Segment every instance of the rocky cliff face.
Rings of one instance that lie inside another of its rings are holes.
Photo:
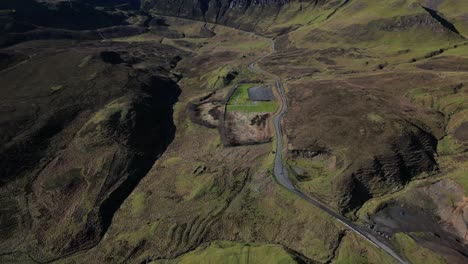
[[[405,136],[392,139],[388,146],[382,145],[381,148],[391,150],[384,155],[376,155],[372,158],[362,162],[360,166],[351,168],[352,172],[347,175],[343,175],[335,184],[335,189],[339,197],[338,206],[343,213],[359,208],[364,203],[368,200],[374,197],[378,197],[402,188],[414,178],[423,173],[434,174],[438,169],[434,156],[436,152],[437,139],[434,136],[411,124],[404,124]]]
[[[147,11],[151,11],[157,14],[163,15],[174,16],[191,19],[201,20],[213,23],[218,23],[245,30],[254,30],[259,22],[266,19],[274,19],[281,11],[286,4],[297,3],[297,11],[307,7],[314,7],[318,5],[322,5],[330,1],[330,5],[336,5],[338,1],[316,0],[304,0],[300,1],[290,0],[173,0],[175,1],[167,0],[158,1],[152,0],[144,0],[141,7]]]

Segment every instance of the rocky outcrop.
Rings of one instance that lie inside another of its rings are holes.
[[[339,197],[338,206],[343,213],[346,213],[360,207],[366,201],[372,198],[396,191],[402,188],[415,177],[425,173],[429,175],[438,171],[438,166],[434,158],[436,151],[437,141],[434,136],[416,127],[409,125],[408,128],[407,136],[394,140],[393,146],[390,154],[376,156],[371,160],[357,168],[350,167],[352,172],[337,181],[335,187]]]
[[[464,244],[468,244],[468,229],[467,225],[468,221],[468,197],[466,197],[462,186],[458,185],[454,180],[445,179],[428,186],[422,187],[418,190],[429,196],[437,207],[437,213],[441,220],[443,225],[443,228],[461,238]]]
[[[446,256],[449,263],[465,263],[467,258],[468,248],[467,244],[468,232],[466,223],[468,222],[468,200],[462,187],[452,180],[444,179],[427,185],[415,188],[387,202],[380,206],[376,213],[369,217],[369,223],[375,231],[382,234],[391,235],[401,232],[418,235],[412,235],[417,241],[436,252]]]

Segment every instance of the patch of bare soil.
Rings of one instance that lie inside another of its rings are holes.
[[[468,258],[468,232],[467,228],[468,216],[468,197],[465,197],[463,188],[451,180],[445,179],[424,187],[420,187],[404,197],[391,201],[384,205],[376,214],[371,217],[371,222],[374,229],[378,232],[384,233],[389,235],[400,232],[411,233],[420,235],[414,237],[420,244],[429,248],[445,256],[453,263],[465,263]]]
[[[453,181],[448,179],[446,180],[442,180],[426,187],[421,188],[421,191],[430,197],[437,207],[437,213],[444,227],[450,232],[455,234],[464,240],[460,240],[465,244],[468,244],[468,230],[467,226],[468,220],[468,197],[464,196],[464,191],[462,187]]]
[[[220,124],[220,120],[224,114],[225,108],[224,104],[222,102],[218,102],[214,101],[215,102],[207,102],[199,104],[190,104],[189,109],[192,122],[201,125],[205,126],[209,128],[217,128]]]
[[[464,72],[468,72],[468,58],[457,57],[449,56],[442,56],[440,57],[436,57],[429,60],[425,62],[419,64],[416,66],[422,69],[437,71],[449,71]]]
[[[226,112],[224,123],[224,128],[222,131],[224,140],[224,144],[229,146],[244,145],[264,143],[271,141],[272,137],[271,129],[269,123],[270,114],[237,112]]]
[[[468,142],[468,122],[464,122],[456,129],[454,133],[454,137],[458,140],[465,142]]]
[[[259,144],[271,141],[272,137],[272,132],[269,123],[271,116],[269,113],[252,113],[236,111],[232,111],[226,112],[226,102],[235,89],[231,89],[226,96],[226,89],[222,89],[207,95],[194,102],[189,103],[188,109],[191,121],[196,124],[210,128],[218,128],[222,141],[225,146],[233,146]]]

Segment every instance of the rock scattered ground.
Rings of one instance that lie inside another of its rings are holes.
[[[272,132],[270,127],[269,120],[270,114],[266,113],[265,114],[253,113],[227,112],[225,120],[225,132],[228,138],[229,145],[239,145],[254,144],[265,143],[271,141],[272,137]]]

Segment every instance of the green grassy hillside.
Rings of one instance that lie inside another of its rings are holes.
[[[247,244],[221,241],[212,243],[205,247],[183,255],[174,260],[163,260],[151,262],[153,264],[167,264],[174,263],[185,264],[198,263],[215,264],[219,263],[234,264],[249,264],[260,263],[283,264],[292,264],[296,263],[293,257],[285,250],[281,247],[276,245]]]

